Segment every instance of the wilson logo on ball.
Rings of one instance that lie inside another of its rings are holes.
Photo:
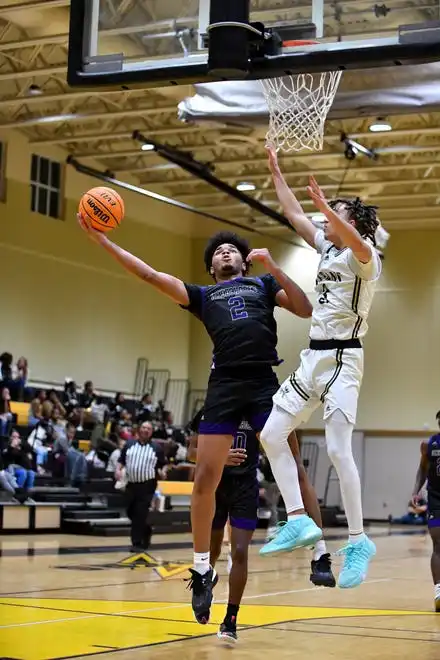
[[[110,220],[110,216],[106,213],[104,212],[97,206],[92,198],[88,198],[87,202],[95,217],[99,219],[101,221],[106,223]]]

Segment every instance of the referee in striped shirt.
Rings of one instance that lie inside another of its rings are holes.
[[[151,422],[145,422],[139,427],[136,439],[127,443],[121,452],[116,473],[117,480],[122,476],[122,468],[125,468],[127,484],[126,488],[127,506],[127,514],[131,521],[131,531],[132,551],[138,552],[149,548],[152,530],[148,522],[149,510],[157,485],[157,473],[165,463],[165,457],[161,448],[151,442],[153,428]]]

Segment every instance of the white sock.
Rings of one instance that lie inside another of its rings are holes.
[[[298,514],[294,512],[288,514],[288,521],[293,520],[298,520],[296,519],[302,518],[306,516],[304,513]]]
[[[353,424],[349,423],[341,411],[337,410],[326,420],[325,431],[328,455],[337,472],[340,484],[342,500],[349,528],[350,542],[354,543],[364,539],[362,504],[361,495],[361,485],[358,471],[352,453],[352,440]]]
[[[260,435],[260,439],[270,463],[275,480],[280,490],[287,511],[293,512],[304,508],[300,490],[297,466],[287,441],[289,435],[296,425],[296,418],[275,404],[269,417]]]
[[[361,533],[356,534],[349,533],[349,543],[354,544],[364,541],[366,537],[365,533],[361,532]]]
[[[194,568],[199,574],[203,575],[207,573],[210,569],[210,552],[202,553],[194,553]]]
[[[313,560],[315,561],[319,560],[322,555],[326,554],[327,550],[326,549],[326,544],[324,540],[321,540],[316,543],[314,547]]]
[[[435,592],[435,600],[440,599],[440,583],[437,583],[434,588]]]

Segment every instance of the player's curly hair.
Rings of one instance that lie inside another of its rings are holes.
[[[376,241],[375,236],[379,223],[376,212],[378,207],[364,204],[360,198],[356,197],[355,199],[336,199],[329,202],[330,207],[336,211],[338,204],[343,204],[348,210],[350,217],[355,223],[355,227],[362,237],[370,240],[375,247]]]
[[[216,234],[210,238],[206,246],[204,254],[204,260],[207,273],[211,270],[213,257],[215,252],[220,245],[227,244],[235,246],[241,254],[246,267],[245,274],[248,272],[250,264],[246,260],[251,250],[248,241],[245,239],[232,232],[227,231],[223,231]]]

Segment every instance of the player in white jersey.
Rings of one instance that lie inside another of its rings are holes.
[[[273,398],[274,407],[260,437],[269,459],[282,477],[277,479],[288,513],[288,522],[271,541],[260,550],[261,555],[272,555],[298,547],[297,539],[304,525],[303,504],[297,495],[298,489],[292,489],[292,479],[297,479],[297,475],[282,469],[288,436],[294,428],[307,420],[315,409],[323,403],[324,409],[325,433],[328,453],[338,473],[342,497],[349,528],[349,543],[341,552],[346,557],[337,584],[343,588],[356,587],[364,581],[370,560],[375,555],[375,544],[364,534],[360,481],[351,446],[363,369],[362,339],[367,331],[367,319],[377,282],[381,272],[381,260],[375,248],[375,233],[379,225],[376,215],[376,207],[364,205],[360,200],[338,200],[328,203],[315,180],[311,176],[308,192],[315,205],[325,216],[324,231],[316,228],[304,213],[301,206],[285,181],[279,168],[275,152],[270,150],[269,162],[279,200],[286,216],[301,237],[319,252],[321,256],[316,280],[317,299],[313,309],[309,348],[301,352],[299,368],[287,378]]]

